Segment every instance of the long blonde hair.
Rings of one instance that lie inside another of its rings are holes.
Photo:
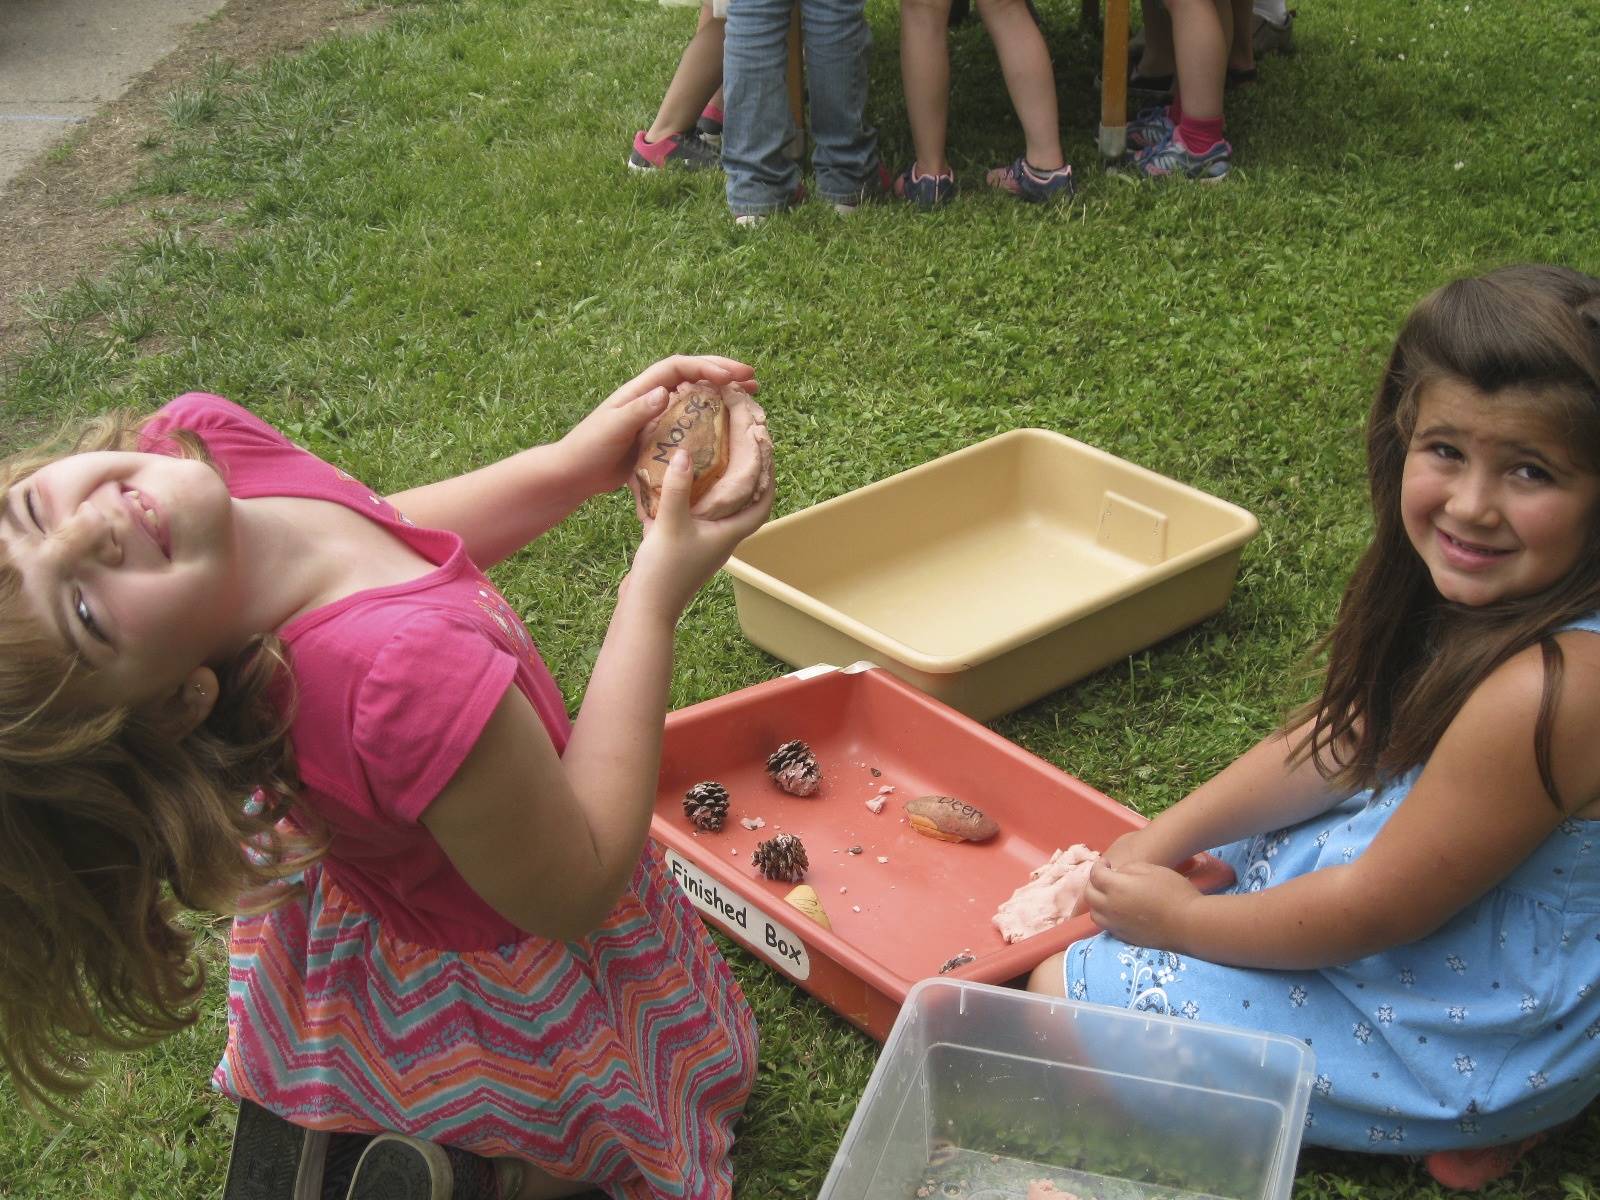
[[[183,907],[229,913],[265,908],[290,896],[281,881],[320,853],[317,842],[279,824],[299,788],[289,740],[289,682],[281,646],[268,635],[219,668],[219,699],[206,721],[183,738],[128,707],[88,712],[64,699],[66,685],[85,669],[42,625],[22,598],[19,572],[0,555],[0,1057],[25,1103],[60,1113],[60,1100],[84,1089],[93,1079],[92,1049],[143,1047],[193,1022],[204,979],[191,932],[176,918]],[[138,423],[132,414],[117,412],[94,420],[50,444],[0,464],[0,507],[11,487],[65,453],[138,448]],[[183,453],[205,458],[199,439],[180,436]]]
[[[1544,666],[1543,694],[1535,728],[1535,758],[1547,794],[1560,807],[1551,761],[1551,736],[1564,659],[1553,633],[1565,624],[1600,609],[1600,514],[1592,514],[1587,544],[1574,570],[1542,592],[1474,608],[1444,602],[1405,532],[1400,513],[1401,478],[1422,388],[1442,378],[1466,382],[1486,397],[1558,427],[1579,464],[1600,472],[1600,280],[1559,266],[1523,265],[1453,282],[1424,297],[1409,314],[1397,338],[1369,414],[1366,435],[1374,534],[1344,593],[1336,625],[1324,642],[1329,662],[1320,696],[1288,722],[1314,721],[1296,753],[1314,755],[1325,776],[1353,790],[1370,787],[1425,762],[1467,699],[1492,670],[1531,645],[1540,645]]]

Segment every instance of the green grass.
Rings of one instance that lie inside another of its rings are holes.
[[[1245,748],[1305,689],[1303,662],[1366,535],[1358,427],[1397,321],[1418,295],[1449,277],[1515,260],[1554,260],[1600,270],[1599,10],[1557,1],[1317,0],[1304,6],[1295,58],[1265,60],[1260,85],[1229,97],[1237,177],[1217,189],[1132,187],[1094,169],[1096,39],[1068,0],[1044,4],[1080,201],[1043,212],[979,190],[982,171],[1021,147],[988,42],[976,26],[955,30],[952,156],[968,192],[936,215],[874,207],[845,222],[817,203],[749,232],[732,228],[715,178],[634,176],[622,166],[632,130],[647,123],[692,23],[689,14],[634,0],[548,5],[497,0],[429,0],[399,10],[384,29],[253,68],[216,64],[165,103],[136,196],[159,223],[110,273],[39,302],[37,347],[0,368],[8,421],[28,425],[117,402],[149,406],[196,386],[237,398],[377,487],[393,491],[557,435],[628,375],[669,352],[711,348],[757,365],[778,453],[779,513],[792,511],[1015,426],[1049,426],[1250,508],[1263,522],[1225,613],[994,724],[1005,735],[1147,814],[1161,810]],[[198,1027],[151,1053],[113,1063],[73,1127],[38,1129],[0,1089],[0,1197],[206,1197],[220,1194],[232,1112],[205,1089],[223,1034],[218,972]],[[735,1154],[742,1198],[814,1196],[876,1057],[873,1044],[751,958],[728,950],[763,1025],[763,1066]],[[575,704],[637,532],[627,503],[603,499],[498,571]],[[785,671],[739,636],[726,578],[717,579],[685,618],[672,702],[683,706]],[[1436,1195],[1415,1168],[1396,1160],[1308,1151],[1295,1194],[1306,1199]],[[1600,1119],[1593,1116],[1490,1194],[1572,1199],[1600,1196]],[[891,163],[907,160],[892,2],[871,0],[876,46],[871,111]]]

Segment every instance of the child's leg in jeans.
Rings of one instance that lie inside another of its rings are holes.
[[[725,25],[724,86],[726,101],[722,155],[728,205],[735,215],[771,213],[788,206],[799,182],[798,166],[784,154],[791,126],[787,80],[787,40],[793,0],[738,0],[730,6]]]
[[[724,21],[712,17],[710,3],[701,6],[698,29],[685,49],[654,121],[646,133],[646,141],[654,143],[665,137],[693,129],[703,110],[721,85],[723,65]]]
[[[1027,163],[1045,173],[1060,168],[1065,162],[1061,147],[1056,91],[1051,61],[1042,35],[1023,0],[978,0],[979,13],[994,43],[1009,94],[1024,132]]]
[[[810,111],[815,147],[813,161],[819,194],[832,203],[853,203],[873,186],[879,169],[876,131],[865,123],[869,59],[872,35],[864,14],[864,0],[801,0],[802,22]],[[737,106],[737,98],[730,98],[730,105]]]
[[[950,0],[901,0],[901,59],[904,95],[914,148],[917,172],[921,175],[941,175],[950,171],[946,156],[950,74],[948,44]]]

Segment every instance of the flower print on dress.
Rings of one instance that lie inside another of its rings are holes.
[[[1364,1045],[1369,1043],[1374,1031],[1372,1026],[1363,1020],[1354,1024],[1352,1028],[1352,1036],[1360,1043]]]
[[[1598,1019],[1585,1028],[1584,1032],[1590,1040],[1600,1039],[1600,1019]]]
[[[1530,1090],[1538,1090],[1544,1087],[1548,1081],[1547,1075],[1542,1071],[1535,1070],[1529,1073],[1527,1077],[1528,1086]]]
[[[487,587],[480,587],[475,601],[477,605],[512,642],[525,654],[533,652],[534,647],[532,640],[523,624],[516,614],[498,593]]]
[[[1521,998],[1519,1006],[1521,1012],[1527,1013],[1536,1011],[1539,1007],[1539,1003],[1536,997],[1531,994],[1525,993]]]
[[[1129,985],[1129,1008],[1138,1011],[1152,1011],[1170,1015],[1171,1007],[1165,987],[1187,968],[1184,960],[1174,952],[1130,946],[1118,952],[1118,962],[1130,969],[1120,975]]]
[[[1414,971],[1410,968],[1403,968],[1399,971],[1398,978],[1400,983],[1403,987],[1410,988],[1414,986],[1416,981]]]
[[[1313,1089],[1316,1094],[1326,1096],[1332,1093],[1334,1084],[1332,1078],[1324,1073],[1320,1073],[1314,1078]]]
[[[1288,994],[1291,1005],[1296,1008],[1304,1007],[1308,998],[1308,993],[1301,985],[1295,984],[1290,989]]]
[[[1376,1011],[1376,1018],[1380,1024],[1387,1025],[1392,1024],[1394,1020],[1394,1011],[1392,1006],[1388,1005],[1380,1005]]]
[[[1072,989],[1072,997],[1075,999],[1086,999],[1088,990],[1086,981],[1081,978],[1073,982]]]
[[[1199,1005],[1191,999],[1184,1002],[1178,1010],[1178,1014],[1184,1017],[1192,1020],[1198,1017],[1200,1010]]]
[[[1453,972],[1457,974],[1464,974],[1467,969],[1467,964],[1458,954],[1451,954],[1446,959],[1446,963]]]
[[[1448,1006],[1446,1014],[1447,1018],[1451,1023],[1460,1024],[1465,1022],[1467,1015],[1467,1009],[1463,1006],[1455,1005],[1457,1006]]]
[[[1453,1064],[1458,1073],[1464,1076],[1472,1074],[1476,1069],[1476,1061],[1468,1054],[1457,1054],[1453,1060]]]

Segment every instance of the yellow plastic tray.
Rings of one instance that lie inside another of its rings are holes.
[[[752,642],[794,666],[865,659],[980,721],[1008,712],[1220,611],[1231,593],[1243,546],[1260,528],[1254,516],[1239,507],[1047,429],[1022,429],[1006,433],[774,521],[743,542],[729,563],[741,627]]]

